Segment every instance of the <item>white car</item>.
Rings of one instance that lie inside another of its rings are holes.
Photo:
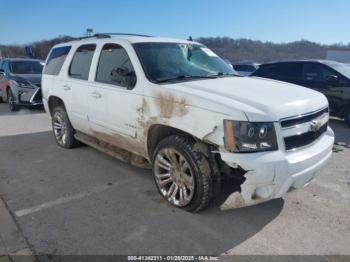
[[[201,44],[183,40],[132,35],[108,35],[100,34],[95,37],[60,44],[53,47],[47,58],[42,80],[42,91],[45,108],[52,118],[53,131],[59,146],[66,148],[77,146],[78,140],[134,165],[152,168],[156,184],[161,195],[173,205],[193,212],[201,210],[209,204],[224,177],[233,177],[237,184],[232,188],[232,192],[221,208],[236,208],[255,204],[283,196],[289,191],[303,187],[310,182],[331,156],[335,133],[328,127],[328,102],[324,95],[306,88],[280,82],[255,78],[244,78],[235,75],[233,69],[213,52]]]

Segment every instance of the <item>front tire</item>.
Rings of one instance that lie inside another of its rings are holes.
[[[80,143],[74,138],[75,131],[70,122],[68,116],[64,107],[62,106],[58,106],[53,109],[52,116],[52,125],[53,131],[56,141],[58,145],[64,148],[71,148],[75,147]]]
[[[11,89],[9,87],[7,95],[8,104],[10,109],[10,111],[14,112],[18,110],[18,105],[16,104],[14,96]]]
[[[152,163],[155,182],[160,193],[168,202],[177,207],[193,212],[199,212],[209,205],[213,195],[213,189],[210,164],[204,154],[197,152],[193,149],[195,143],[192,139],[185,137],[176,135],[163,139],[158,145],[154,154]]]

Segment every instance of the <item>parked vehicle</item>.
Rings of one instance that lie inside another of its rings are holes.
[[[269,78],[292,83],[310,88],[323,93],[328,99],[330,107],[330,114],[337,117],[343,118],[350,128],[350,65],[332,61],[320,60],[301,60],[297,61],[274,62],[262,65],[252,76]]]
[[[173,205],[192,212],[204,209],[218,190],[223,177],[231,177],[237,183],[232,188],[232,193],[222,207],[242,207],[281,197],[291,190],[307,185],[331,156],[334,139],[333,131],[328,126],[328,102],[324,95],[309,89],[275,81],[250,78],[237,77],[232,68],[208,48],[196,42],[156,37],[99,34],[95,37],[60,44],[53,47],[47,58],[42,81],[43,103],[52,120],[53,131],[58,145],[64,148],[73,148],[80,141],[137,166],[152,167],[156,185],[161,195]]]
[[[33,106],[42,105],[41,92],[41,77],[43,66],[43,62],[39,60],[32,59],[18,58],[7,58],[2,61],[0,71],[0,85],[2,92],[2,100],[8,102],[11,111],[16,111],[19,106]]]
[[[238,64],[234,64],[233,66],[234,70],[240,74],[240,75],[245,76],[249,76],[253,73],[259,68],[259,64],[255,63],[240,63]]]

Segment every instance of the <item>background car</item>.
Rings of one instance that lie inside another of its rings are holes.
[[[324,60],[301,60],[297,61],[292,61],[274,62],[261,65],[259,69],[252,74],[251,76],[269,78],[292,83],[310,88],[323,93],[328,99],[330,107],[330,114],[334,116],[339,117],[345,120],[346,124],[350,127],[350,65],[347,64]]]
[[[233,66],[234,70],[240,74],[240,75],[245,76],[249,76],[259,68],[259,64],[255,63],[241,63],[239,64],[234,64]]]
[[[11,111],[14,111],[18,109],[18,106],[33,106],[42,105],[41,84],[41,79],[43,66],[43,62],[40,60],[32,59],[12,58],[8,58],[3,60],[1,64],[0,71],[0,85],[2,92],[2,100],[8,102]]]

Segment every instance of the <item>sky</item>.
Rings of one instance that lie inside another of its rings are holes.
[[[350,0],[203,0],[83,0],[34,0],[30,1],[20,0],[0,0],[1,5],[0,24],[0,44],[27,44],[34,41],[53,38],[61,35],[82,36],[87,28],[93,28],[95,32],[123,32],[182,38],[186,38],[190,35],[194,37],[224,36],[282,43],[304,39],[324,44],[342,43],[346,44],[350,42],[350,21],[349,16]]]

